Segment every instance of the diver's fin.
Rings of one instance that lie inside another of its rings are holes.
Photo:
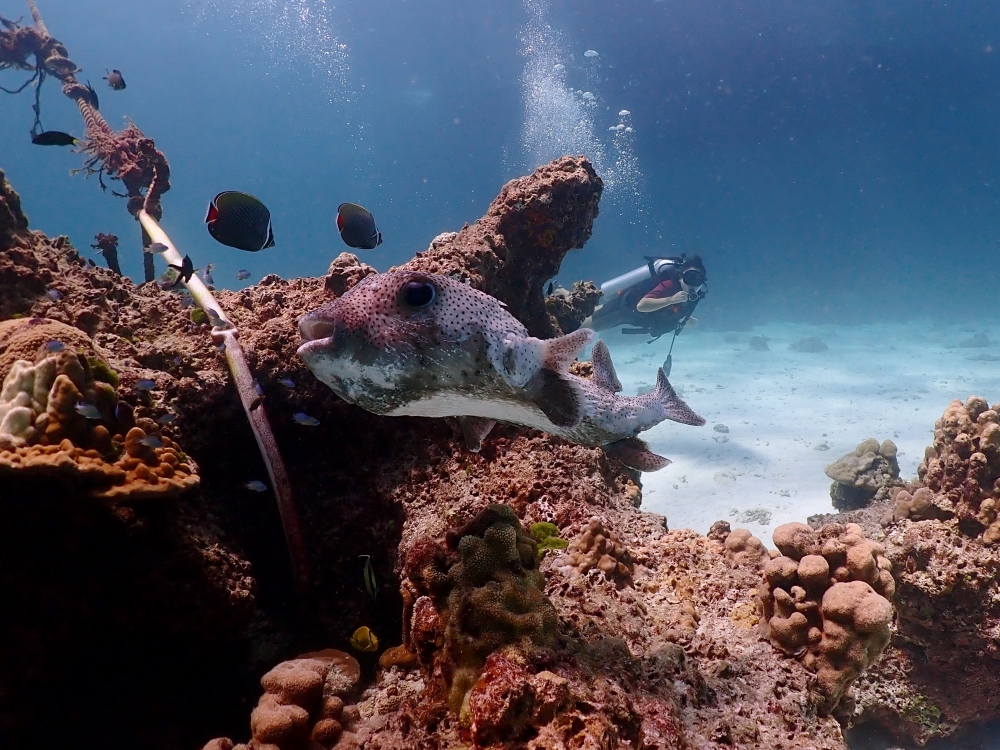
[[[662,368],[658,369],[656,388],[654,394],[655,398],[661,403],[665,410],[667,418],[673,421],[693,426],[701,426],[705,424],[705,419],[697,414],[678,396],[669,382]]]
[[[591,341],[595,334],[592,329],[581,328],[569,334],[552,339],[544,340],[544,351],[542,357],[542,366],[557,373],[565,372],[571,363],[575,361],[581,349]]]
[[[479,417],[465,416],[460,416],[458,418],[468,450],[477,453],[481,450],[482,442],[488,435],[496,423],[494,420]]]
[[[531,400],[556,427],[573,428],[581,421],[583,414],[582,400],[577,385],[567,377],[550,369],[542,368],[526,383],[525,390]]]
[[[594,345],[592,353],[592,361],[593,371],[592,382],[599,387],[613,393],[622,391],[622,385],[616,374],[608,348],[603,340],[598,340]]]
[[[672,463],[669,459],[653,453],[645,442],[635,437],[630,437],[603,446],[603,450],[610,457],[618,460],[626,466],[630,468],[645,472],[652,472],[657,471]]]

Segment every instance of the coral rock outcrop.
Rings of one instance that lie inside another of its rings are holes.
[[[817,674],[817,688],[821,698],[820,710],[829,714],[848,695],[851,685],[882,653],[890,639],[895,586],[882,545],[865,538],[861,526],[830,524],[816,531],[804,524],[790,523],[778,527],[772,536],[781,555],[767,562],[764,567],[764,580],[759,591],[763,631],[775,646],[790,655],[801,657],[805,666]]]
[[[600,290],[593,282],[585,281],[576,281],[571,290],[557,289],[545,297],[545,307],[562,333],[569,333],[578,329],[588,317],[592,315],[598,304],[602,294]]]
[[[875,438],[869,438],[858,444],[857,448],[826,467],[825,474],[833,480],[830,491],[832,503],[837,510],[844,511],[864,507],[873,501],[880,490],[900,484],[900,470],[897,460],[897,446],[888,438],[880,444]]]

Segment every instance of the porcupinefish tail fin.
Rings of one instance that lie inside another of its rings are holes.
[[[556,426],[562,428],[573,428],[580,422],[583,416],[583,399],[579,387],[565,375],[547,368],[542,368],[526,383],[525,390],[528,397],[545,415]]]
[[[477,454],[481,449],[483,440],[487,437],[489,433],[496,424],[494,420],[479,417],[461,416],[458,418],[468,450]]]
[[[605,453],[610,457],[618,460],[626,466],[644,472],[652,472],[657,471],[672,463],[669,459],[653,453],[645,442],[635,437],[629,437],[603,446]]]
[[[592,363],[593,369],[592,382],[597,386],[605,390],[615,393],[622,391],[622,384],[618,378],[606,343],[602,340],[598,340],[594,345],[592,353]]]
[[[593,339],[595,332],[590,329],[581,328],[571,333],[556,338],[543,341],[544,347],[542,358],[542,367],[558,373],[566,372],[570,364],[575,361],[580,351]]]
[[[662,368],[659,368],[654,395],[664,408],[667,418],[673,421],[693,426],[701,426],[705,424],[705,419],[696,413],[678,396],[669,382]]]

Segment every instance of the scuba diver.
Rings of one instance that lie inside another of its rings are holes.
[[[707,293],[707,276],[701,257],[697,255],[690,258],[684,255],[668,257],[646,256],[646,265],[601,284],[603,303],[584,324],[598,331],[623,326],[632,326],[621,329],[623,334],[651,335],[650,343],[666,333],[673,332],[673,338],[664,368],[668,375],[674,341],[692,315],[697,304]]]

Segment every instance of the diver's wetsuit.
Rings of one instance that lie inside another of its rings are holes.
[[[595,311],[591,319],[592,327],[598,331],[605,330],[619,326],[635,326],[636,328],[623,330],[624,333],[646,333],[657,336],[674,331],[689,318],[698,302],[704,294],[704,289],[692,298],[682,289],[681,274],[693,266],[686,264],[672,264],[662,268],[656,277],[644,280],[615,294],[610,298],[602,301],[602,306]],[[704,268],[699,263],[698,267],[704,274]]]

